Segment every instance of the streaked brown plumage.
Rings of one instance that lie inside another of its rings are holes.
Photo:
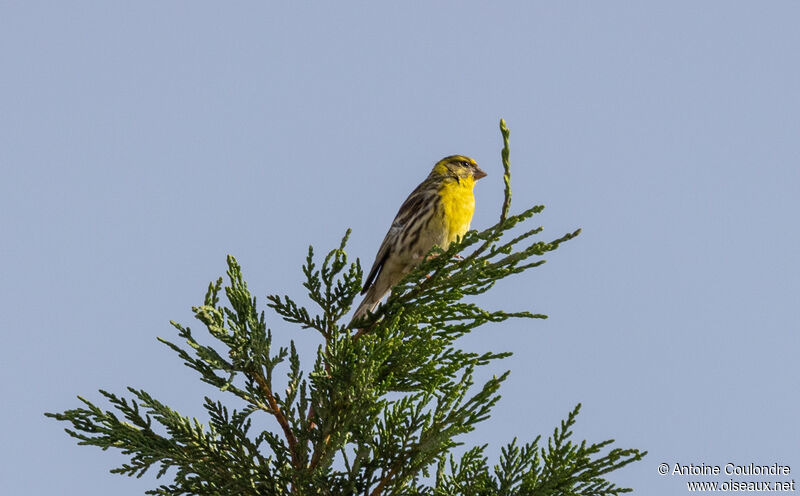
[[[444,158],[436,163],[428,177],[409,195],[400,208],[379,249],[372,267],[365,280],[362,294],[366,295],[354,314],[353,321],[375,308],[383,297],[407,274],[417,266],[433,246],[437,245],[444,249],[468,231],[474,210],[473,188],[476,180],[487,176],[470,157],[455,155]]]

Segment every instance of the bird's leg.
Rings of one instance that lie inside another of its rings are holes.
[[[453,254],[453,259],[459,262],[460,262],[466,259],[465,258],[459,254]],[[424,260],[428,261],[438,257],[440,255],[436,253],[427,256]],[[425,277],[427,279],[431,278],[430,274],[426,274]]]

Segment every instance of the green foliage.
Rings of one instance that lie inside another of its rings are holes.
[[[501,450],[501,461],[490,473],[483,455],[486,445],[468,450],[457,463],[453,456],[449,456],[449,470],[445,470],[446,462],[440,459],[434,496],[523,495],[614,495],[632,491],[625,488],[618,488],[601,476],[642,458],[646,454],[634,449],[613,449],[603,456],[593,458],[614,441],[610,440],[589,445],[584,441],[577,445],[568,440],[572,434],[571,428],[580,409],[579,404],[554,432],[548,441],[546,448],[539,446],[540,437],[520,447],[515,439]]]
[[[104,410],[82,397],[84,407],[46,415],[72,424],[66,431],[83,445],[120,449],[131,460],[111,472],[140,477],[153,468],[159,478],[169,473],[174,480],[147,493],[162,495],[356,495],[612,495],[624,492],[602,476],[642,457],[638,450],[605,450],[612,441],[574,444],[569,441],[577,407],[543,447],[538,440],[519,446],[515,440],[503,449],[499,464],[490,470],[483,446],[467,450],[457,461],[452,454],[464,435],[489,417],[508,372],[475,386],[474,370],[511,354],[460,350],[456,340],[482,324],[514,318],[546,318],[542,314],[485,310],[472,301],[501,279],[544,263],[542,256],[578,234],[579,230],[548,242],[527,240],[542,231],[538,226],[513,236],[510,231],[544,209],[539,205],[509,217],[511,195],[508,156],[508,131],[501,120],[504,141],[505,195],[499,223],[481,232],[472,231],[446,251],[438,249],[396,287],[386,303],[351,326],[341,323],[361,289],[362,270],[358,261],[349,264],[345,248],[350,231],[317,267],[312,247],[303,266],[304,286],[316,309],[310,310],[289,296],[269,295],[267,305],[286,322],[319,332],[320,344],[313,366],[304,370],[294,343],[277,348],[263,312],[248,289],[237,260],[228,256],[227,285],[220,279],[210,284],[203,303],[192,311],[214,341],[201,344],[189,327],[173,322],[183,345],[159,338],[212,387],[235,396],[240,409],[231,409],[206,397],[207,424],[182,416],[141,390],[129,388],[132,400],[101,391],[114,410]],[[255,415],[274,419],[275,429],[251,433]],[[228,304],[219,303],[223,291]]]

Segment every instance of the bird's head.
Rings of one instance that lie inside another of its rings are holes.
[[[446,157],[438,162],[434,167],[431,173],[432,176],[447,176],[459,178],[465,178],[472,177],[475,181],[488,175],[483,170],[479,168],[476,162],[472,159],[468,157],[460,155],[455,155]]]

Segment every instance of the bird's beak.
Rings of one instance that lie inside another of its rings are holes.
[[[475,179],[476,180],[480,179],[488,175],[483,170],[478,167],[476,167],[474,171],[473,175]]]

